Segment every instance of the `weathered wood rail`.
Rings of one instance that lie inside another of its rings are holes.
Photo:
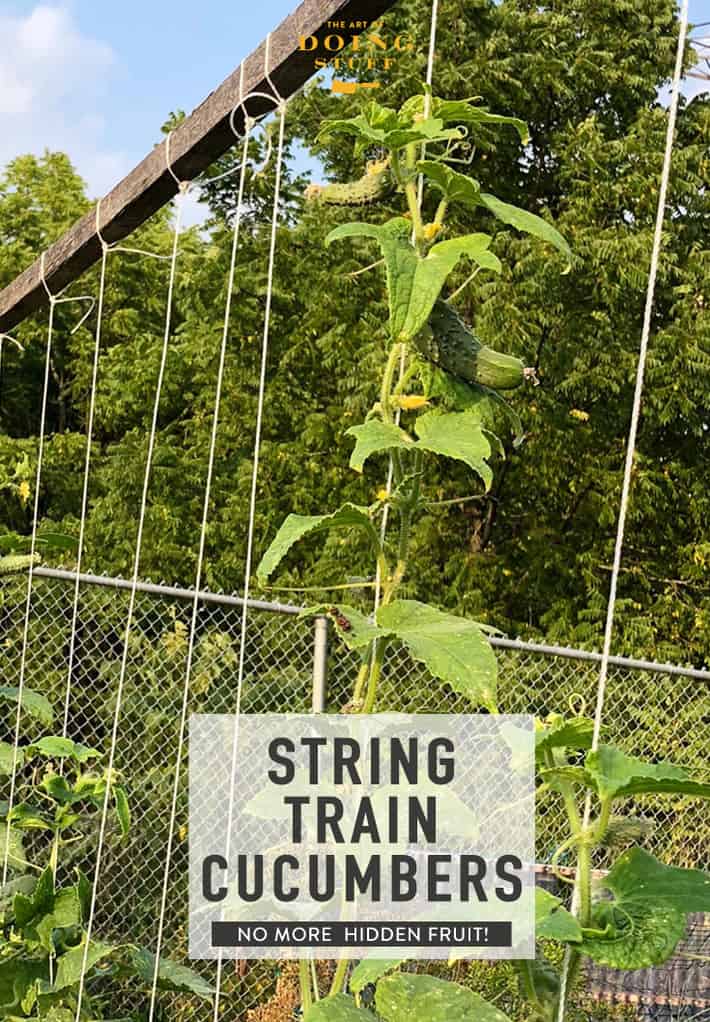
[[[272,93],[267,80],[267,74],[282,97],[289,98],[313,75],[313,53],[298,48],[301,36],[324,36],[329,20],[375,20],[393,6],[395,0],[305,0],[270,34],[266,67],[267,44],[265,39],[221,85],[210,94],[173,132],[170,139],[170,159],[173,172],[179,180],[192,180],[235,144],[236,136],[230,125],[230,117],[240,101],[240,81],[243,75],[241,96],[245,97],[254,92]],[[98,229],[108,244],[125,238],[176,194],[179,186],[167,166],[165,145],[156,146],[140,163],[101,200]],[[94,207],[45,252],[45,280],[52,294],[56,294],[101,258],[101,248]],[[48,301],[38,259],[0,292],[0,330],[6,332]],[[261,116],[274,107],[267,99],[253,97],[246,106],[249,116]],[[244,115],[241,107],[233,116],[236,132],[243,131]]]

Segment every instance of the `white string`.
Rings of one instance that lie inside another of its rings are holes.
[[[54,322],[55,299],[48,290],[44,275],[44,252],[40,259],[40,272],[42,281],[49,296],[49,311],[45,367],[39,429],[38,456],[35,483],[29,569],[28,574],[20,668],[18,686],[13,746],[13,755],[7,811],[2,871],[2,885],[7,884],[10,842],[11,820],[14,804],[17,775],[20,731],[24,688],[26,671],[30,620],[39,510],[39,500],[43,459],[51,359],[52,338]]]
[[[627,513],[628,509],[640,414],[659,260],[661,247],[667,192],[670,174],[688,20],[688,0],[683,0],[669,113],[648,281],[631,419],[626,451],[622,488],[603,644],[594,720],[592,750],[596,750],[599,744],[615,616],[618,582],[620,573]],[[558,1022],[564,1022],[566,991],[572,953],[568,946],[563,963],[558,1008]],[[573,912],[578,912],[580,898],[579,871],[577,871],[572,904]],[[588,828],[591,812],[591,795],[587,794],[585,802],[583,820],[583,831]]]
[[[253,545],[257,496],[257,487],[269,341],[275,258],[283,158],[286,103],[280,99],[279,106],[279,132],[268,264],[265,316],[264,324],[254,445],[243,593],[235,718],[231,769],[230,794],[226,825],[226,838],[225,859],[229,861],[234,808],[234,798],[238,749],[241,702],[244,675],[250,581],[252,568]],[[222,955],[221,950],[218,958],[213,1022],[218,1022],[222,971]]]
[[[433,79],[433,73],[435,57],[435,46],[438,23],[438,0],[432,0],[429,44],[426,77],[426,84],[431,86]],[[378,561],[375,577],[374,598],[374,611],[377,612],[381,600],[382,582],[380,566]],[[387,531],[389,515],[389,504],[386,500],[383,510],[380,528],[380,542],[384,545]],[[387,498],[391,497],[394,468],[393,458],[390,452],[388,459],[388,470],[385,488]],[[420,173],[418,183],[418,205],[421,210],[423,196],[423,177]],[[405,352],[402,348],[399,364],[399,380],[401,381],[405,368]],[[429,114],[431,100],[428,89],[424,101],[424,112],[426,118]],[[401,417],[401,409],[397,408],[395,414],[395,424],[399,425]],[[424,153],[424,144],[421,149]]]
[[[166,312],[161,357],[155,395],[141,499],[134,561],[125,631],[123,638],[123,651],[117,689],[106,778],[106,785],[102,808],[91,897],[77,998],[76,1022],[80,1022],[90,943],[96,907],[98,889],[112,783],[119,722],[129,651],[129,643],[138,585],[139,570],[148,494],[158,423],[161,396],[171,328],[174,289],[182,212],[184,200],[178,204],[173,230],[173,242],[166,305]],[[103,287],[108,247],[99,233],[103,251],[101,299],[103,299]],[[101,301],[97,331],[99,335],[103,301]],[[99,216],[97,204],[97,234]],[[183,200],[186,189],[181,189]]]
[[[156,1004],[160,957],[162,947],[174,834],[176,821],[180,774],[185,738],[188,703],[195,645],[196,629],[211,495],[223,382],[237,257],[248,154],[249,133],[244,134],[236,216],[233,232],[229,273],[216,385],[199,542],[185,675],[174,772],[171,804],[156,945],[154,969],[149,1012],[149,1022],[153,1022]]]
[[[85,537],[85,530],[88,507],[88,489],[90,472],[98,372],[105,291],[106,270],[107,256],[109,248],[101,235],[99,227],[100,199],[96,208],[96,232],[101,244],[102,252],[98,298],[97,321],[95,333],[87,426],[87,437],[85,454],[79,531],[73,599],[68,662],[63,714],[62,736],[67,737],[70,699],[76,649],[80,578]],[[63,769],[63,760],[59,766]]]

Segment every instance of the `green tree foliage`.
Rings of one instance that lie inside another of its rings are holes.
[[[454,301],[484,343],[515,353],[537,369],[541,384],[513,399],[526,435],[522,449],[506,441],[507,460],[488,493],[472,492],[466,468],[441,476],[438,499],[473,498],[423,520],[414,532],[412,560],[422,566],[408,585],[408,597],[436,602],[514,633],[598,647],[602,630],[666,124],[658,95],[671,73],[677,28],[672,0],[564,0],[546,5],[519,0],[452,0],[438,26],[436,94],[458,99],[480,94],[483,103],[530,125],[530,143],[523,145],[515,131],[479,132],[469,172],[487,190],[558,224],[574,251],[569,274],[559,275],[565,258],[478,209],[461,209],[451,216],[451,234],[490,231],[504,270],[492,280],[482,273]],[[617,650],[663,659],[705,663],[710,652],[709,501],[705,484],[710,333],[707,242],[710,103],[701,95],[680,110],[619,608]],[[374,455],[359,478],[347,468],[353,443],[341,435],[364,417],[376,397],[376,366],[382,362],[387,312],[382,268],[355,275],[376,257],[371,241],[324,247],[330,229],[352,218],[349,211],[303,200],[303,182],[289,169],[277,251],[256,537],[261,554],[288,511],[310,514],[341,503],[370,504],[386,478],[386,459]],[[193,579],[237,184],[236,175],[210,184],[205,195],[212,215],[205,230],[188,232],[182,240],[174,323],[146,530],[142,574],[188,583]],[[85,563],[95,569],[126,573],[131,565],[146,443],[162,337],[167,263],[117,252],[110,255]],[[264,301],[273,165],[247,183],[248,208],[236,278],[208,542],[206,580],[212,587],[241,587]],[[94,320],[70,336],[79,306],[59,309],[42,514],[49,523],[76,533]],[[6,282],[87,207],[83,189],[64,156],[16,159],[0,183],[0,282]],[[7,479],[26,453],[33,471],[45,330],[41,316],[17,331],[27,349],[23,358],[7,349],[2,389],[0,463]],[[316,85],[289,105],[288,140],[301,139],[322,159],[325,176],[338,182],[358,177],[378,149],[357,156],[348,139],[317,139],[324,117],[356,115],[362,98],[337,96]],[[324,545],[305,542],[274,578],[274,585],[326,584],[367,570],[343,536],[333,533]],[[394,107],[416,91],[425,71],[428,0],[401,0],[387,21],[416,35],[417,50],[391,70],[381,99]],[[167,211],[141,229],[130,244],[165,254],[171,241]],[[28,531],[30,513],[9,490],[0,495],[13,529]],[[393,195],[367,220],[384,222],[402,207]],[[77,293],[96,292],[96,270],[75,286]],[[215,176],[236,165],[238,150],[214,167]],[[461,285],[469,271],[462,266],[452,286]]]

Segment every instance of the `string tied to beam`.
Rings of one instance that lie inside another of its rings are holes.
[[[144,529],[148,503],[148,496],[158,429],[159,412],[172,326],[173,300],[176,276],[183,203],[179,201],[173,228],[172,250],[170,256],[166,257],[142,250],[108,245],[100,233],[100,200],[96,212],[97,234],[102,243],[102,253],[98,319],[95,345],[90,416],[88,429],[80,530],[80,545],[76,573],[69,664],[65,695],[63,735],[67,732],[72,673],[76,642],[79,585],[87,505],[94,405],[100,348],[101,327],[105,292],[106,265],[109,251],[123,251],[170,259],[163,337],[144,472],[129,598],[123,640],[122,655],[117,686],[108,759],[107,778],[113,777],[123,696],[127,673],[130,640],[138,588]],[[75,1021],[80,1022],[87,970],[89,966],[88,956],[96,909],[111,792],[111,785],[107,783],[101,809],[94,873],[86,929],[86,938],[79,977]],[[181,199],[187,194],[188,186],[179,190]]]

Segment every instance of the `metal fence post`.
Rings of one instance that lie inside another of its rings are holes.
[[[324,712],[326,703],[327,683],[328,637],[328,619],[324,616],[315,617],[314,633],[313,678],[312,701],[312,712],[317,713]]]

